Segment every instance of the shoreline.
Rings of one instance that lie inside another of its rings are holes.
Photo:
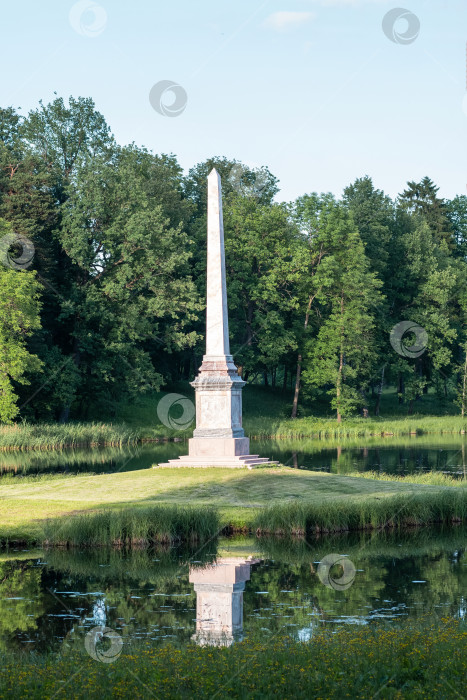
[[[378,527],[369,524],[358,528],[345,528],[339,527],[319,528],[309,531],[298,531],[288,532],[284,530],[273,531],[269,530],[237,528],[227,525],[216,533],[215,537],[224,538],[243,536],[247,538],[254,536],[259,540],[275,540],[279,542],[289,541],[296,542],[304,541],[314,536],[322,537],[327,535],[332,536],[350,534],[372,534],[398,531],[404,534],[422,531],[431,527],[444,525],[449,528],[453,528],[467,524],[467,519],[454,518],[450,520],[430,520],[423,523],[388,524]],[[88,551],[100,551],[108,549],[119,551],[149,551],[156,546],[165,545],[171,547],[196,543],[203,544],[203,540],[195,538],[189,539],[170,539],[162,536],[160,539],[155,538],[149,541],[143,541],[139,539],[101,543],[83,543],[75,544],[64,542],[53,542],[30,539],[16,539],[0,540],[0,554],[9,552],[12,547],[32,547],[45,551],[55,550],[75,552],[81,549]]]
[[[452,528],[467,522],[467,482],[435,473],[403,478],[386,475],[346,476],[281,467],[253,471],[218,469],[184,469],[182,481],[176,478],[180,470],[160,469],[155,479],[149,469],[110,475],[73,477],[85,500],[63,501],[61,494],[68,494],[68,480],[5,485],[5,494],[1,504],[4,514],[0,535],[0,546],[93,547],[149,547],[162,543],[204,542],[221,536],[239,535],[299,539],[315,535],[320,536],[351,532],[412,531],[442,523]],[[131,486],[137,489],[133,500],[115,500]],[[92,484],[96,485],[96,502],[86,502],[86,495]],[[240,502],[237,494],[250,493],[257,499],[250,503]],[[212,496],[207,493],[193,506],[199,488],[212,490]],[[59,511],[51,512],[50,498],[58,500]],[[147,493],[149,488],[153,489],[152,499],[138,497],[139,493]],[[290,494],[285,500],[283,492]],[[169,498],[163,499],[168,490]]]
[[[276,433],[251,433],[246,436],[255,441],[267,440],[279,442],[289,440],[295,441],[312,440],[318,442],[353,439],[381,439],[385,441],[390,438],[432,436],[467,436],[467,419],[465,427],[430,429],[416,426],[415,430],[405,429],[389,431],[385,430],[368,430],[349,425],[347,429],[341,426],[337,428],[327,428],[308,432]],[[6,433],[13,432],[13,429],[5,430],[5,426],[0,429],[0,452],[28,452],[33,451],[42,452],[78,449],[96,449],[110,447],[119,447],[187,442],[191,433],[176,436],[170,435],[153,437],[145,436],[132,436],[124,435],[110,439],[92,439],[80,441],[57,441],[34,443],[35,434],[31,436],[25,435],[31,439],[21,444],[1,444]],[[35,433],[40,433],[42,428],[46,431],[50,428],[59,429],[59,425],[46,424],[42,426],[38,424],[34,426],[27,426]],[[21,437],[21,428],[15,428],[16,437]],[[93,424],[89,424],[89,429],[93,430]],[[67,433],[73,425],[63,431]],[[435,417],[430,417],[431,422]]]

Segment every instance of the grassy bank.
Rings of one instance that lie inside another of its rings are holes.
[[[406,483],[436,486],[466,486],[465,479],[459,479],[442,472],[434,471],[411,474],[405,476],[388,474],[383,472],[378,472],[370,471],[368,472],[357,472],[349,473],[348,476],[369,479],[373,481],[386,481],[400,483]]]
[[[253,420],[249,432],[250,436],[300,439],[307,437],[318,439],[355,438],[360,437],[384,437],[431,434],[465,434],[467,430],[467,419],[460,416],[427,416],[415,415],[410,417],[386,418],[356,418],[348,419],[339,424],[336,420],[324,419],[312,417],[281,420],[271,423],[263,419]]]
[[[320,504],[298,503],[268,506],[259,512],[253,524],[253,528],[257,534],[290,535],[302,535],[315,532],[320,533],[423,526],[436,523],[459,523],[467,521],[467,487],[457,489],[453,488],[431,493],[417,493],[389,496],[385,498],[371,498],[354,502],[332,502]]]
[[[79,423],[55,424],[45,423],[33,424],[25,423],[0,426],[0,449],[17,450],[27,449],[38,450],[52,449],[57,450],[69,447],[90,446],[119,446],[135,444],[143,438],[143,432],[125,424],[119,424],[91,422],[89,423]]]
[[[389,628],[381,625],[342,629],[334,634],[323,631],[307,642],[299,643],[288,637],[245,641],[228,648],[198,647],[193,644],[181,649],[170,643],[162,647],[153,647],[150,642],[131,647],[124,646],[124,652],[112,663],[99,663],[86,654],[83,639],[77,638],[58,655],[9,655],[3,659],[0,680],[1,697],[50,698],[58,696],[61,691],[69,698],[157,697],[162,698],[342,698],[402,698],[410,700],[423,697],[444,699],[464,696],[467,667],[467,629],[460,621],[446,620],[439,624],[426,621]],[[105,642],[101,642],[102,650],[105,654]]]
[[[429,434],[467,434],[467,419],[460,416],[456,407],[450,404],[443,405],[432,396],[424,397],[417,405],[417,414],[408,417],[405,409],[396,405],[391,397],[382,403],[383,409],[380,418],[350,418],[339,424],[334,418],[320,414],[321,408],[312,405],[302,410],[302,415],[294,420],[290,420],[291,402],[291,393],[260,386],[246,386],[244,393],[244,425],[247,436],[260,438],[295,439],[311,438],[320,440],[401,436]],[[183,395],[193,400],[193,390],[188,383],[180,383],[168,391],[143,396],[131,404],[116,404],[112,421],[100,422],[57,424],[48,423],[34,424],[20,424],[0,427],[0,449],[61,449],[68,446],[102,445],[128,445],[143,440],[182,439],[191,436],[194,424],[188,425],[183,431],[168,427],[161,422],[157,414],[157,407],[160,400],[169,393]],[[175,403],[169,416],[174,419],[180,418],[182,408]]]
[[[148,469],[110,474],[11,479],[1,485],[0,514],[0,541],[23,541],[31,544],[54,540],[51,531],[57,530],[57,542],[72,541],[73,532],[105,529],[98,537],[101,541],[110,536],[110,524],[102,525],[100,514],[92,524],[80,522],[83,515],[117,511],[125,511],[145,523],[147,508],[173,507],[184,508],[195,506],[200,513],[214,509],[218,513],[219,527],[237,531],[286,532],[300,532],[318,526],[323,530],[340,529],[369,526],[419,524],[465,518],[467,497],[466,482],[458,480],[446,485],[412,484],[409,477],[402,480],[381,480],[283,468],[276,469],[247,470],[215,469]],[[122,514],[121,523],[131,516]]]
[[[439,562],[443,552],[464,551],[467,533],[467,524],[455,527],[429,527],[398,531],[392,530],[336,533],[312,537],[306,541],[302,538],[248,537],[243,535],[214,538],[201,544],[188,542],[172,547],[171,543],[159,543],[150,547],[98,547],[94,548],[76,547],[66,548],[62,547],[30,549],[26,551],[6,549],[0,553],[0,562],[39,559],[47,562],[48,566],[72,576],[87,577],[97,581],[125,578],[148,581],[161,586],[165,580],[164,589],[169,592],[181,570],[188,573],[188,566],[198,566],[203,567],[219,558],[231,557],[275,560],[284,564],[313,566],[331,552],[344,552],[366,572],[376,566],[381,572],[381,559],[397,560],[423,557]]]
[[[46,522],[43,527],[44,533],[43,545],[48,546],[62,546],[87,547],[111,545],[116,546],[148,546],[155,543],[198,542],[207,540],[218,534],[220,528],[218,513],[212,508],[204,508],[169,506],[154,506],[135,509],[120,509],[74,515],[74,516]]]

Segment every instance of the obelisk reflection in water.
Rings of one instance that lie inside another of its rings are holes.
[[[189,581],[193,583],[197,598],[196,603],[196,632],[193,636],[194,641],[199,645],[230,646],[234,641],[242,639],[243,627],[243,592],[245,588],[245,582],[250,579],[250,570],[252,565],[261,561],[257,559],[227,558],[218,559],[215,564],[202,568],[190,567]]]

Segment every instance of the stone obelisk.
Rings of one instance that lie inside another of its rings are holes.
[[[230,351],[229,340],[222,203],[221,178],[214,168],[208,178],[207,273],[206,350],[198,376],[192,384],[196,395],[196,428],[189,442],[189,455],[159,466],[200,466],[249,467],[270,461],[249,453],[249,438],[245,437],[242,425],[242,389],[245,383],[239,376]]]

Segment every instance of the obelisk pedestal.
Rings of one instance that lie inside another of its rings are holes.
[[[242,389],[245,383],[239,376],[230,351],[229,336],[224,245],[221,181],[219,174],[213,169],[208,178],[207,288],[206,323],[206,351],[197,378],[192,382],[196,395],[196,428],[189,442],[189,455],[159,466],[200,466],[249,467],[270,461],[255,455],[249,455],[249,438],[245,437],[242,425]]]

